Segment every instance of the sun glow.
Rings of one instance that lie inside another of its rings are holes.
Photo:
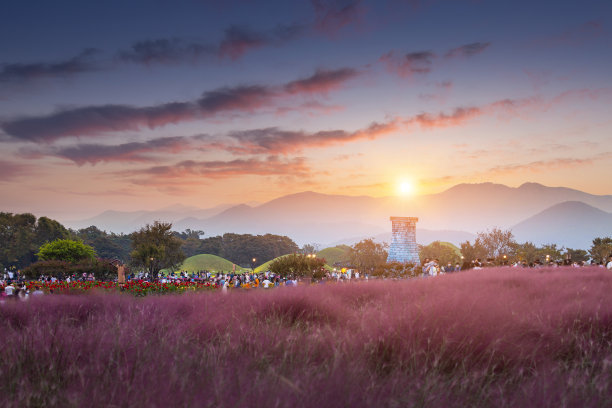
[[[404,196],[410,196],[414,194],[415,190],[413,182],[409,180],[403,180],[399,182],[397,189],[399,195]]]

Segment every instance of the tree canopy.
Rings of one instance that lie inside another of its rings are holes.
[[[422,265],[425,259],[438,259],[442,265],[446,265],[450,263],[454,265],[455,263],[460,262],[460,256],[457,249],[452,244],[438,241],[435,241],[430,244],[426,246],[422,247],[419,253],[419,257]]]
[[[589,251],[590,255],[594,262],[600,262],[605,263],[608,257],[612,256],[612,238],[608,237],[599,237],[592,240],[592,245]]]
[[[325,272],[324,270],[325,260],[314,256],[299,253],[297,254],[292,254],[281,257],[275,260],[269,267],[270,271],[281,276],[285,277],[289,276],[294,277],[310,277],[313,279],[319,279],[324,276]]]
[[[364,272],[368,271],[371,272],[385,265],[388,254],[386,250],[386,244],[376,243],[373,238],[365,239],[353,245],[350,251],[349,256],[351,263]]]
[[[64,261],[70,263],[76,263],[89,260],[92,261],[96,259],[96,254],[94,250],[91,246],[87,245],[82,242],[68,239],[59,239],[42,245],[36,255],[42,261],[49,261],[53,260],[60,261]]]
[[[62,239],[69,238],[69,231],[57,221],[44,217],[37,218],[32,214],[27,213],[21,214],[16,214],[4,212],[0,212],[0,267],[13,267],[21,269],[36,261],[36,253],[41,245],[56,239]]]
[[[172,233],[172,224],[156,221],[152,225],[148,224],[136,232],[132,233],[132,247],[133,249],[131,253],[132,263],[137,266],[146,268],[153,279],[157,279],[161,269],[174,267],[182,262],[186,258],[181,249],[181,240]]]
[[[131,240],[130,235],[110,233],[101,230],[94,226],[90,226],[79,230],[73,233],[77,238],[82,239],[84,243],[93,247],[99,257],[107,259],[118,259],[125,263],[129,260],[131,245]]]
[[[175,233],[176,236],[181,239],[182,245],[181,247],[186,256],[192,256],[200,254],[210,254],[222,257],[244,267],[249,267],[253,258],[257,259],[258,263],[264,263],[283,255],[294,253],[298,252],[299,248],[291,239],[285,236],[271,234],[259,235],[227,233],[222,236],[207,237],[203,239],[199,237],[204,233],[200,231],[187,230],[181,233]]]

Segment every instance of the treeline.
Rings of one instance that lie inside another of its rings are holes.
[[[288,237],[272,234],[258,235],[227,233],[221,236],[217,236],[205,238],[200,238],[203,232],[189,229],[181,233],[175,233],[183,242],[182,249],[186,257],[188,257],[198,254],[213,254],[229,260],[232,262],[244,267],[251,267],[253,258],[255,258],[257,266],[279,256],[298,252],[299,248],[295,242]]]
[[[77,230],[67,228],[57,221],[46,217],[37,218],[30,213],[18,214],[0,212],[0,271],[5,268],[22,269],[37,261],[36,253],[43,244],[59,239],[68,239],[79,240],[93,248],[100,259],[117,259],[125,263],[130,263],[132,249],[132,234],[116,234],[103,231],[94,226]],[[204,253],[216,255],[227,259],[241,266],[250,267],[254,257],[258,265],[282,255],[299,252],[298,246],[288,237],[271,234],[259,235],[227,233],[221,236],[201,238],[204,232],[189,230],[173,233],[181,242],[181,249],[186,257]]]
[[[451,244],[437,241],[419,248],[421,263],[427,258],[438,259],[444,266],[448,263],[454,264],[479,260],[498,265],[520,262],[528,265],[550,263],[585,262],[590,261],[597,263],[605,263],[612,254],[612,237],[602,237],[594,238],[591,246],[588,250],[560,247],[555,244],[536,245],[530,242],[519,243],[515,240],[511,230],[504,230],[497,228],[489,230],[478,233],[474,242],[466,241],[460,244],[460,248],[455,247]]]

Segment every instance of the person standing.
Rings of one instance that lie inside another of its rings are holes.
[[[12,281],[9,281],[8,285],[5,287],[4,292],[5,296],[10,299],[15,295],[15,286],[13,286]]]

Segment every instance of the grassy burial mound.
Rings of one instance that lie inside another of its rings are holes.
[[[186,271],[189,273],[201,271],[205,270],[217,272],[230,272],[233,270],[232,266],[232,262],[218,256],[210,254],[200,254],[187,258],[178,268],[179,271]],[[236,272],[242,273],[244,269],[236,265]]]
[[[0,304],[0,349],[9,351],[0,358],[0,405],[5,406],[95,406],[334,407],[608,407],[612,405],[612,272],[596,268],[560,268],[525,270],[493,268],[409,281],[373,281],[356,284],[307,285],[275,290],[134,299],[128,296],[50,296]]]
[[[283,255],[273,259],[255,268],[255,273],[262,273],[269,270],[271,264],[275,261],[284,257],[292,255],[290,254],[286,254],[288,255]],[[333,269],[334,268],[329,265],[328,261],[324,266],[325,270],[332,271]]]
[[[343,263],[349,261],[349,257],[350,247],[346,245],[340,245],[333,247],[325,248],[317,253],[317,257],[324,258],[328,265],[332,266],[336,263]]]
[[[254,270],[255,273],[262,273],[268,270],[271,264],[278,259],[288,256],[289,254],[285,255],[282,255],[256,267]]]

